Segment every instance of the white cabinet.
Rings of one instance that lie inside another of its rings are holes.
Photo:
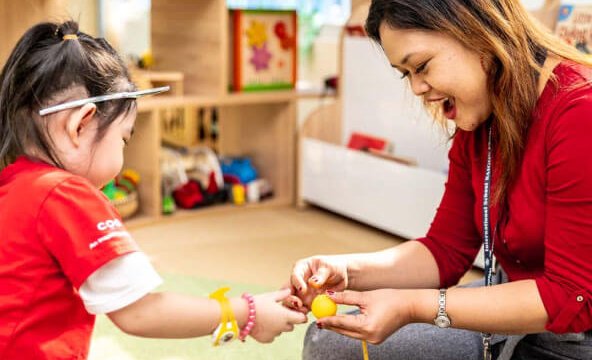
[[[300,199],[406,238],[415,238],[424,236],[431,223],[443,193],[448,167],[447,153],[450,144],[447,133],[428,116],[406,82],[398,77],[388,63],[381,49],[367,38],[345,36],[343,40],[340,84],[341,92],[334,106],[340,108],[330,114],[316,114],[308,119],[300,140]],[[395,155],[416,159],[418,166],[408,166],[362,152],[350,150],[344,146],[353,132],[360,132],[385,138],[394,144]],[[325,141],[327,131],[333,132],[333,142]],[[336,122],[336,114],[342,114]],[[323,132],[325,136],[319,135],[319,129]]]

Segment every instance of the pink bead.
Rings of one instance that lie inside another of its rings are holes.
[[[249,334],[255,325],[256,313],[254,297],[251,295],[247,293],[242,295],[242,298],[246,300],[248,305],[248,317],[246,325],[241,330],[239,334],[239,339],[244,342],[246,338]]]

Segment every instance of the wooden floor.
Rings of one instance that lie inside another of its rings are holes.
[[[278,287],[288,282],[291,268],[296,260],[312,255],[375,251],[396,245],[404,240],[397,237],[314,207],[309,207],[303,210],[291,207],[241,209],[235,212],[211,213],[186,219],[141,228],[132,230],[133,235],[144,251],[148,254],[159,271],[251,284]],[[481,272],[473,271],[466,275],[463,282],[477,278]]]

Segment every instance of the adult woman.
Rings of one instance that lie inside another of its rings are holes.
[[[298,307],[306,312],[314,294],[327,290],[337,302],[359,306],[362,313],[321,319],[316,325],[331,332],[309,328],[303,357],[330,359],[360,358],[359,343],[333,332],[379,344],[370,349],[372,359],[456,359],[489,356],[496,358],[577,359],[592,358],[592,310],[592,265],[588,260],[592,252],[592,164],[586,155],[592,151],[592,94],[590,61],[535,24],[517,0],[372,0],[366,27],[369,36],[381,45],[391,65],[409,79],[411,88],[439,118],[453,120],[457,129],[449,155],[450,167],[445,193],[427,236],[378,253],[310,257],[296,263],[291,279]],[[471,265],[482,243],[486,249],[486,285],[451,289]],[[495,275],[494,252],[504,272]],[[515,336],[481,336],[480,332]]]

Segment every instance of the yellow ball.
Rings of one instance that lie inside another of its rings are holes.
[[[315,297],[312,303],[311,308],[313,315],[318,319],[325,317],[332,316],[336,314],[337,310],[337,306],[335,302],[331,298],[324,294]]]

